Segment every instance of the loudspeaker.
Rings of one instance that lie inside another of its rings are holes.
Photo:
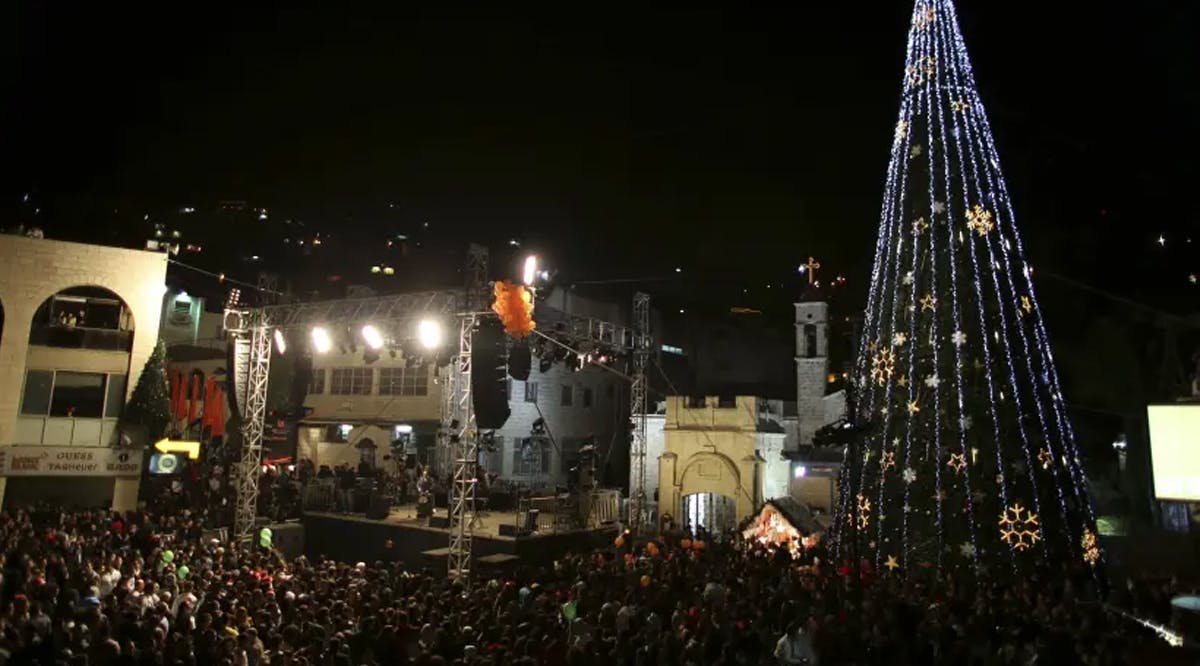
[[[526,341],[514,341],[509,349],[507,366],[509,375],[512,379],[520,381],[527,381],[530,375],[532,358],[530,346]]]
[[[522,535],[518,525],[503,523],[499,525],[499,536],[510,537],[518,537]]]
[[[373,492],[370,496],[365,514],[367,519],[383,519],[388,517],[391,505],[390,498],[381,493]]]
[[[431,528],[449,528],[449,517],[445,516],[430,516],[428,526]]]
[[[475,413],[477,429],[492,430],[502,428],[510,414],[507,397],[505,370],[507,365],[505,351],[506,341],[502,325],[498,319],[488,317],[479,319],[472,334],[471,363],[471,381],[472,403]]]

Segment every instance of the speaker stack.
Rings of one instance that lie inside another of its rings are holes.
[[[479,430],[494,430],[502,427],[510,415],[506,387],[506,374],[508,362],[506,351],[506,338],[501,322],[497,319],[488,317],[479,319],[472,333],[471,362],[471,382],[472,404],[475,414],[476,425]]]

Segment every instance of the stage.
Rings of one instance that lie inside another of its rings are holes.
[[[445,567],[450,532],[447,527],[431,526],[429,519],[417,519],[415,503],[393,508],[384,519],[370,519],[359,513],[307,512],[304,517],[304,551],[310,558],[322,556],[348,562],[401,561],[411,568],[430,567]],[[473,551],[477,572],[486,573],[486,569],[549,563],[567,551],[588,550],[611,543],[618,529],[615,525],[594,529],[555,530],[553,516],[542,514],[538,521],[538,531],[527,535],[501,535],[501,526],[516,527],[520,516],[517,512],[489,511],[477,514],[474,528]],[[434,524],[447,524],[447,509],[441,508],[434,511]]]

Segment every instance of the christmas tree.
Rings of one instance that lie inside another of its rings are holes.
[[[918,0],[911,20],[899,116],[894,132],[870,288],[855,372],[857,436],[843,465],[835,540],[839,557],[859,556],[899,574],[924,568],[1017,571],[1066,559],[1096,565],[1100,557],[1085,479],[1043,321],[997,153],[951,0]]]
[[[157,441],[166,435],[171,422],[169,390],[165,364],[165,346],[159,342],[146,362],[129,401],[122,414],[121,420],[122,432],[129,433],[142,430],[150,443]]]

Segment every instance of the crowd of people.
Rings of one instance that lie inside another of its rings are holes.
[[[4,555],[0,611],[0,664],[331,664],[572,664],[1090,664],[1129,663],[1137,651],[1159,641],[1152,633],[1106,610],[1085,572],[1064,572],[987,585],[944,577],[934,585],[889,574],[826,566],[815,553],[798,561],[744,541],[701,535],[688,547],[683,535],[667,536],[652,548],[624,538],[610,548],[560,557],[552,566],[523,568],[468,586],[447,579],[444,570],[419,570],[400,562],[346,563],[302,557],[289,561],[259,544],[243,547],[212,538],[200,516],[187,509],[116,514],[105,511],[69,512],[47,507],[0,513],[0,540]],[[1152,616],[1168,613],[1164,586],[1120,586],[1131,609]]]

